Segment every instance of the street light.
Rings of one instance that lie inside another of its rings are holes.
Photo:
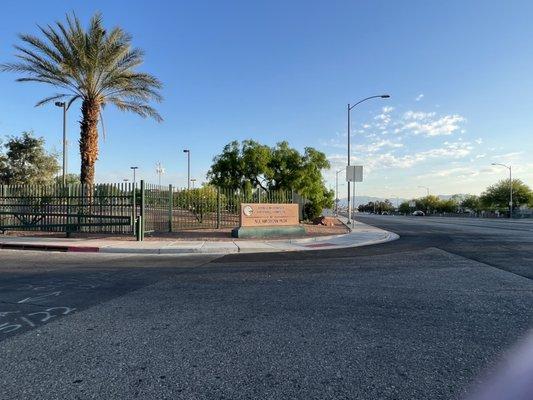
[[[133,183],[135,187],[136,179],[136,170],[140,167],[135,166],[131,166],[130,169],[133,170]]]
[[[498,163],[491,163],[491,165],[499,166],[503,166],[509,170],[509,182],[510,192],[509,211],[509,218],[512,218],[512,214],[513,210],[512,211],[513,201],[513,197],[512,178],[512,166],[510,165],[508,166],[504,164]]]
[[[184,149],[183,152],[186,153],[187,153],[188,163],[188,173],[187,184],[187,188],[190,189],[190,150],[188,149]]]
[[[429,187],[423,186],[418,186],[418,188],[421,188],[426,189],[427,193],[427,197],[429,197],[430,191]],[[426,212],[429,214],[430,210],[429,203],[429,199],[428,199]]]
[[[336,198],[335,211],[336,216],[338,216],[338,205],[339,201],[338,194],[338,174],[344,171],[343,169],[342,169],[335,172],[336,178],[336,189],[335,194]]]
[[[62,174],[62,178],[63,184],[66,184],[67,164],[67,146],[66,127],[66,123],[67,111],[68,107],[66,102],[55,102],[55,106],[60,107],[63,109],[63,158],[62,167],[63,171]]]
[[[361,100],[352,105],[348,103],[347,108],[347,125],[348,133],[347,131],[348,141],[348,150],[347,148],[348,161],[347,165],[350,166],[351,147],[350,138],[351,127],[350,116],[350,112],[353,108],[362,103],[366,101],[371,99],[378,98],[387,99],[391,96],[385,93],[384,95],[377,95],[368,97]],[[352,205],[350,201],[350,181],[347,184],[347,189],[348,197],[347,195],[348,211],[348,223],[350,223]],[[355,201],[355,198],[352,200]]]
[[[158,162],[156,165],[156,173],[158,176],[158,183],[160,187],[161,185],[161,179],[162,175],[165,173],[165,170],[162,165],[161,162]]]

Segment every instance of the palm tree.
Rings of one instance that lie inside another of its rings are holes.
[[[67,107],[77,100],[81,100],[80,138],[79,143],[81,159],[81,182],[87,184],[93,184],[95,163],[98,157],[98,123],[101,119],[102,108],[111,103],[121,110],[133,112],[143,117],[154,117],[158,122],[162,120],[157,111],[148,104],[151,99],[160,102],[162,98],[158,91],[162,86],[161,82],[152,75],[135,71],[137,67],[143,62],[144,54],[142,50],[132,47],[131,36],[118,27],[114,28],[108,32],[103,26],[101,13],[93,16],[86,31],[75,14],[66,16],[66,24],[57,21],[55,26],[38,27],[44,38],[23,34],[19,36],[25,46],[15,45],[17,62],[0,64],[0,70],[19,73],[24,75],[16,80],[22,82],[41,82],[56,87],[60,92],[39,101],[36,106],[59,100],[66,101]]]

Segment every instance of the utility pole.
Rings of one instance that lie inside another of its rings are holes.
[[[509,217],[511,220],[513,213],[513,196],[512,177],[512,166],[510,165],[508,166],[504,164],[498,163],[492,163],[491,165],[503,166],[509,170],[509,188],[510,192],[509,209]]]
[[[162,176],[165,172],[165,170],[162,165],[161,162],[158,162],[156,165],[156,172],[158,176],[158,183],[160,187],[161,185],[161,178]]]
[[[136,179],[136,170],[139,168],[136,166],[131,166],[130,169],[133,170],[133,183],[135,187]]]
[[[188,165],[187,182],[187,187],[189,191],[190,189],[190,149],[184,149],[183,152],[186,153],[187,153]]]
[[[338,205],[339,201],[338,192],[338,174],[344,171],[342,169],[335,172],[336,176],[336,185],[335,194],[336,198],[335,211],[336,216],[338,216]]]
[[[348,143],[347,156],[347,165],[350,166],[351,160],[350,161],[351,151],[351,142],[350,138],[351,132],[351,128],[350,113],[353,108],[365,101],[376,98],[380,98],[385,99],[390,98],[390,95],[386,94],[382,95],[371,96],[363,99],[357,102],[353,106],[348,103],[347,108],[347,139]],[[347,183],[347,191],[348,213],[348,223],[352,222],[351,221],[352,205],[350,201],[351,191],[350,193],[351,186],[349,180]]]
[[[62,172],[62,179],[64,186],[66,183],[66,179],[68,166],[67,164],[68,158],[67,132],[66,134],[67,114],[67,106],[66,102],[55,102],[55,106],[63,108],[63,149]]]

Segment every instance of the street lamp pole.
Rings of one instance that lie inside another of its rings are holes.
[[[418,186],[418,188],[422,188],[426,189],[427,193],[427,197],[429,198],[430,192],[430,191],[429,187],[423,186]],[[429,214],[430,210],[429,205],[429,199],[428,200],[426,212]]]
[[[156,165],[156,173],[158,176],[158,185],[161,186],[161,178],[162,176],[165,172],[165,170],[162,165],[161,162],[158,162]]]
[[[67,116],[67,106],[66,102],[55,102],[55,106],[63,108],[63,147],[62,174],[62,178],[63,184],[66,184],[66,178],[68,165],[67,164],[68,159],[67,158],[67,147],[68,149],[67,143],[66,128],[67,120],[66,122]]]
[[[335,172],[336,176],[336,185],[335,194],[336,198],[335,213],[337,217],[338,215],[338,205],[339,201],[338,194],[338,174],[344,171],[342,169]]]
[[[139,168],[136,166],[131,166],[130,169],[133,170],[133,183],[135,187],[136,179],[136,170]]]
[[[183,152],[186,153],[187,153],[188,163],[188,170],[187,187],[189,191],[190,189],[190,150],[188,149],[184,149]]]
[[[380,98],[385,99],[390,98],[390,95],[386,94],[382,95],[377,95],[368,97],[361,100],[352,105],[348,102],[347,109],[347,138],[348,142],[347,157],[347,165],[350,166],[351,146],[350,134],[351,128],[350,113],[353,108],[362,103],[368,100],[376,98]],[[352,210],[352,204],[350,201],[351,192],[350,191],[350,183],[348,180],[347,185],[347,192],[348,214],[348,223],[352,222],[351,221],[352,215],[351,216]]]
[[[512,218],[513,210],[513,197],[512,178],[512,166],[510,165],[508,166],[504,164],[498,163],[492,163],[491,165],[503,166],[509,170],[509,184],[510,192],[509,211],[509,218]]]
[[[136,191],[136,170],[140,167],[136,166],[130,166],[130,168],[133,172],[132,196],[132,217],[135,224],[137,221]]]

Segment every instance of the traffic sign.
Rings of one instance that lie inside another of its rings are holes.
[[[349,182],[362,182],[363,180],[363,166],[347,166],[346,169],[346,181]]]

